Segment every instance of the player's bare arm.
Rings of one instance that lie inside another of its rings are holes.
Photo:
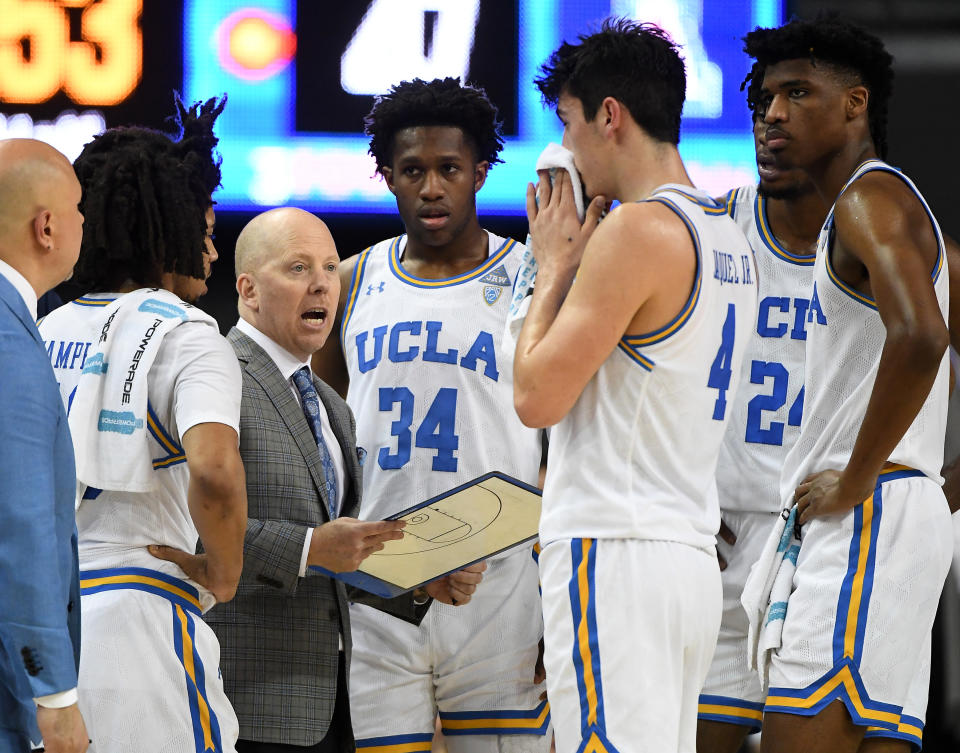
[[[526,425],[540,427],[554,425],[568,413],[589,380],[627,332],[639,331],[669,309],[674,316],[689,294],[695,267],[692,243],[682,222],[666,207],[651,203],[621,205],[597,226],[604,199],[599,196],[591,202],[582,228],[576,219],[569,178],[565,173],[552,193],[546,175],[540,176],[540,210],[533,199],[533,187],[528,187],[528,213],[534,252],[539,268],[531,306],[519,338],[514,365],[514,397],[517,413]],[[653,301],[654,292],[662,287],[668,294]],[[678,290],[675,303],[669,295]],[[570,287],[575,274],[578,282]]]
[[[359,253],[341,262],[338,267],[340,283],[340,293],[336,315],[331,333],[323,347],[312,355],[311,365],[315,374],[345,399],[349,384],[349,379],[339,334],[350,288],[350,284],[359,258]]]
[[[960,353],[960,246],[951,238],[944,236],[944,240],[949,278],[950,297],[949,318],[950,343],[953,348]],[[944,485],[943,490],[953,514],[960,508],[960,457],[943,468]],[[951,385],[956,382],[951,378]]]
[[[887,459],[913,421],[928,396],[948,342],[948,332],[935,295],[931,274],[937,255],[936,237],[923,207],[902,181],[886,173],[869,173],[854,184],[837,202],[835,213],[836,238],[833,251],[834,268],[849,283],[872,296],[887,332],[871,397],[848,464],[843,471],[823,471],[809,477],[795,490],[801,524],[814,516],[847,512],[869,496]],[[859,279],[849,276],[859,263],[864,271]]]
[[[190,428],[182,437],[190,475],[188,494],[189,509],[204,549],[203,555],[163,546],[152,546],[147,549],[153,556],[174,562],[191,578],[211,591],[219,602],[229,601],[235,594],[243,563],[243,546],[247,520],[247,506],[245,476],[238,446],[237,432],[230,426],[213,422],[198,424]]]

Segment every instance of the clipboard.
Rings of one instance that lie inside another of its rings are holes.
[[[541,505],[541,490],[498,471],[493,471],[391,516],[387,520],[407,520],[403,539],[386,542],[383,549],[367,557],[356,572],[335,573],[318,566],[309,566],[314,570],[384,598],[395,597],[457,570],[537,539]]]

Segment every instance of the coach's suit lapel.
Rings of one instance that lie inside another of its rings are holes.
[[[291,386],[282,376],[276,365],[262,349],[251,339],[235,328],[228,333],[228,339],[238,345],[237,351],[239,359],[245,363],[245,370],[260,384],[268,398],[275,407],[287,426],[303,456],[315,487],[324,504],[322,505],[324,518],[329,519],[328,502],[325,497],[325,483],[320,470],[322,466],[317,445],[300,405],[293,394]]]

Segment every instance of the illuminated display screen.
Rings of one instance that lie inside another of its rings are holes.
[[[229,104],[218,122],[224,184],[217,197],[220,210],[254,210],[289,203],[322,213],[395,212],[395,201],[375,172],[361,124],[375,97],[399,80],[456,75],[483,86],[500,109],[505,122],[506,147],[478,198],[481,211],[494,214],[523,214],[525,187],[544,144],[562,137],[554,112],[543,107],[532,80],[553,49],[612,15],[652,21],[665,28],[682,47],[687,66],[688,90],[680,147],[694,182],[715,193],[755,179],[750,121],[739,86],[749,67],[739,40],[750,28],[781,24],[784,0],[375,0],[335,3],[312,0],[187,0],[145,3],[141,0],[0,0],[0,137],[32,135],[52,142],[73,158],[86,140],[103,127],[132,122],[161,127],[171,108],[170,90],[179,88],[190,101],[228,92]]]

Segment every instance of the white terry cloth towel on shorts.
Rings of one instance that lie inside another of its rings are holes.
[[[504,343],[507,350],[513,353],[524,320],[530,304],[528,292],[532,289],[537,269],[537,264],[531,249],[531,238],[528,234],[521,260],[511,301]],[[536,170],[550,169],[551,185],[555,182],[556,169],[564,169],[569,173],[574,190],[574,197],[578,219],[582,223],[585,217],[585,200],[580,176],[574,164],[573,153],[561,145],[550,142],[537,159]]]
[[[747,653],[750,668],[757,670],[764,693],[768,687],[768,672],[770,653],[780,647],[783,627],[801,543],[797,530],[797,509],[795,505],[791,508],[783,510],[768,538],[758,560],[753,566],[745,583],[741,601],[749,620]]]
[[[156,485],[149,435],[147,376],[165,335],[175,327],[187,321],[195,321],[218,327],[213,318],[166,290],[149,288],[137,290],[121,296],[104,309],[104,324],[95,350],[84,366],[69,410],[69,425],[74,442],[78,483],[78,503],[84,486],[127,492],[150,492]]]

